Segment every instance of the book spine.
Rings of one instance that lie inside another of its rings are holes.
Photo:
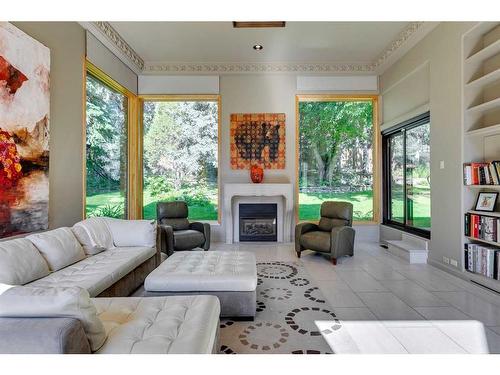
[[[464,217],[464,230],[465,236],[470,236],[470,214],[468,213],[466,213]]]

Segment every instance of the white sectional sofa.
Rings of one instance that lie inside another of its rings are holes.
[[[145,278],[161,261],[155,221],[142,220],[121,220],[106,218],[92,218],[83,221],[70,228],[61,228],[20,238],[0,242],[0,353],[95,353],[100,354],[121,353],[210,353],[218,351],[218,336],[220,304],[216,296],[180,296],[149,298],[143,297],[124,297],[129,295],[142,284]],[[115,298],[90,298],[111,296]]]
[[[160,264],[160,251],[157,245],[156,222],[144,220],[122,220],[107,218],[90,218],[76,224],[71,228],[61,228],[16,239],[0,242],[0,283],[15,285],[28,285],[38,287],[69,286],[78,286],[87,290],[91,297],[124,297],[129,295],[141,285],[148,274]]]

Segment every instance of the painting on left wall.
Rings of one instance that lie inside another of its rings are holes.
[[[47,47],[7,22],[0,22],[0,238],[25,233],[48,229],[49,192],[49,157],[50,51]]]

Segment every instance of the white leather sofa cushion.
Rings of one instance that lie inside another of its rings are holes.
[[[50,271],[47,263],[36,247],[34,246],[32,242],[25,238],[20,238],[1,242],[0,243],[0,283],[16,285],[22,285],[37,279],[47,276]]]
[[[114,247],[112,236],[105,219],[101,217],[92,217],[76,223],[72,228],[73,232],[82,246],[87,255],[93,255],[110,248]]]
[[[45,287],[63,286],[67,287],[74,286],[79,286],[86,289],[93,298],[98,295],[155,254],[157,250],[147,247],[132,247],[130,248],[116,248],[102,252],[96,255],[89,257],[77,263],[53,273],[46,277],[29,284],[30,286]]]
[[[51,270],[56,271],[81,260],[85,258],[85,254],[80,244],[69,227],[62,227],[57,229],[41,233],[31,235],[26,237],[29,240],[36,246],[46,260]]]
[[[16,286],[7,290],[0,295],[0,317],[25,317],[29,318],[44,317],[68,317],[80,320],[89,341],[92,351],[98,350],[103,344],[106,338],[106,333],[103,325],[97,316],[97,311],[86,290],[77,287],[67,288],[41,288],[20,286]]]
[[[247,252],[224,251],[192,252],[185,251],[175,253],[166,259],[160,266],[147,276],[144,285],[146,291],[154,292],[165,291],[255,291],[257,283],[257,276],[255,256],[251,253]]]
[[[97,298],[93,300],[97,310],[98,316],[103,323],[107,334],[107,339],[97,354],[208,354],[212,352],[217,336],[219,322],[220,306],[217,296],[174,296],[172,297],[159,297]]]
[[[105,218],[113,238],[114,245],[117,247],[130,246],[138,246],[155,247],[156,243],[156,229],[157,225],[155,220],[125,220],[109,218]]]

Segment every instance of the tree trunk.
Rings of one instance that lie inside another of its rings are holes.
[[[313,145],[313,154],[317,165],[319,176],[318,174],[319,182],[319,186],[324,179],[325,175],[325,164],[318,150],[316,145]]]

